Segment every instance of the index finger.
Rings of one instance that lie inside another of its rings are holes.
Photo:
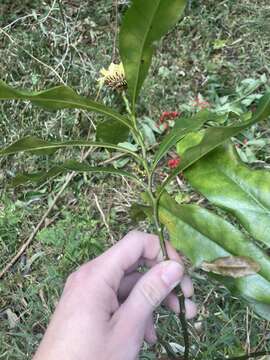
[[[163,259],[159,238],[155,235],[137,231],[131,231],[121,240],[97,259],[101,266],[99,270],[103,272],[103,275],[107,282],[116,291],[118,290],[121,280],[126,272],[135,265],[138,264],[139,260],[143,258],[147,261],[158,262],[162,261]],[[167,244],[169,254],[172,259],[180,261],[180,258],[175,251],[173,251],[171,246]]]

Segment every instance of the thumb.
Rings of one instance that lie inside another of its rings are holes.
[[[147,272],[137,283],[124,303],[119,309],[118,318],[120,322],[122,321],[126,323],[128,318],[129,328],[144,331],[148,320],[157,306],[158,306],[181,281],[184,273],[184,266],[175,261],[166,261],[156,265]]]

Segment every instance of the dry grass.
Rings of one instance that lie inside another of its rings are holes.
[[[11,360],[29,359],[41,338],[60,293],[63,282],[68,273],[81,263],[101,252],[133,226],[129,220],[128,207],[139,195],[137,189],[126,183],[110,177],[103,178],[84,176],[78,176],[47,221],[53,220],[51,226],[42,230],[33,244],[0,284],[0,359]],[[201,3],[194,0],[189,2],[190,6],[184,21],[165,38],[160,47],[141,97],[140,112],[156,120],[163,110],[188,110],[199,92],[214,104],[218,95],[234,95],[236,86],[245,78],[257,78],[264,73],[269,77],[270,68],[269,27],[270,6],[268,1],[220,1],[208,0]],[[83,94],[94,98],[97,91],[96,81],[100,67],[110,64],[113,55],[115,10],[110,0],[104,0],[97,5],[95,1],[62,1],[62,8],[57,1],[46,2],[30,1],[17,2],[2,0],[0,7],[0,72],[3,79],[15,86],[37,90],[61,83],[69,84]],[[211,282],[203,274],[193,273],[200,313],[196,321],[190,324],[193,357],[197,359],[214,359],[214,354],[221,357],[225,354],[239,354],[250,350],[269,349],[270,324],[262,321],[239,300],[232,298],[225,289]],[[40,218],[63,183],[63,177],[36,189],[25,187],[14,191],[4,185],[3,179],[13,175],[19,170],[30,170],[48,167],[48,158],[18,156],[12,159],[0,160],[1,197],[0,210],[0,249],[2,266],[14,255]],[[56,113],[47,113],[28,104],[6,104],[0,104],[1,146],[29,134],[50,138],[67,139],[87,136],[90,127],[94,132],[92,115],[77,111],[60,111]],[[164,342],[183,344],[178,319],[163,310],[158,315],[159,332]],[[141,358],[156,359],[165,350],[158,344],[154,349],[145,348]],[[120,106],[120,100],[105,89],[100,96],[105,103]],[[266,139],[270,132],[267,127],[252,132],[250,136],[256,136],[261,132]],[[269,149],[261,149],[259,156],[269,162],[270,156]],[[213,49],[218,40],[225,41],[225,45],[218,49]],[[104,161],[104,154],[94,153],[96,158]],[[60,153],[58,159],[71,155]]]

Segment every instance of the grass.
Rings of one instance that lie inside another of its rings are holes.
[[[59,296],[66,276],[80,264],[99,254],[133,227],[128,212],[129,204],[138,197],[137,191],[122,180],[110,177],[85,176],[77,176],[48,219],[45,226],[27,251],[0,283],[0,359],[11,360],[30,359],[40,340]],[[228,96],[229,101],[239,95],[235,90],[245,78],[258,79],[265,73],[266,81],[258,87],[257,93],[269,86],[270,60],[269,37],[269,24],[270,7],[267,0],[256,2],[249,0],[234,1],[230,0],[217,2],[212,0],[201,3],[194,0],[189,2],[185,19],[170,32],[161,43],[142,94],[140,104],[140,115],[156,121],[163,110],[193,111],[194,98],[199,94],[215,106],[220,96]],[[69,84],[82,94],[93,97],[97,94],[97,80],[99,69],[112,61],[115,27],[115,10],[111,1],[104,0],[97,6],[94,1],[66,1],[59,7],[59,1],[46,2],[30,1],[17,2],[5,0],[0,4],[0,72],[3,79],[14,86],[36,90],[41,89],[63,82]],[[199,317],[190,324],[193,357],[197,359],[213,359],[218,356],[242,354],[250,350],[270,350],[269,337],[270,325],[260,319],[241,301],[231,297],[226,289],[210,281],[204,274],[193,273],[196,291],[195,297],[200,309]],[[19,156],[0,160],[1,197],[0,208],[0,265],[2,269],[29,235],[49,205],[66,178],[61,177],[38,188],[27,186],[12,190],[6,181],[18,171],[28,171],[49,166],[50,157]],[[96,117],[85,112],[73,111],[46,112],[28,104],[1,103],[0,122],[0,147],[24,136],[32,134],[46,138],[73,139],[93,134]],[[259,165],[269,168],[270,160],[268,123],[249,129],[235,141],[240,143],[240,149],[247,162],[259,161]],[[158,314],[158,327],[162,342],[168,342],[173,346],[183,345],[179,323],[176,317],[162,309]],[[157,359],[165,352],[160,344],[152,348],[144,347],[141,358]],[[120,100],[105,88],[100,96],[105,103],[120,106]],[[60,153],[55,161],[71,156],[79,156],[78,152]],[[104,153],[95,152],[92,157],[104,160]],[[121,1],[120,12],[124,11],[127,1]],[[241,143],[244,137],[250,141],[246,146]],[[192,195],[187,187],[187,200]],[[118,166],[123,165],[119,159]],[[101,209],[97,207],[96,198]],[[142,222],[141,227],[147,229]]]

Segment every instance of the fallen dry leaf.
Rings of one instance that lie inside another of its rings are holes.
[[[211,263],[207,262],[203,262],[201,265],[201,269],[208,272],[213,272],[213,273],[225,276],[229,276],[234,278],[238,278],[246,276],[255,274],[260,271],[260,265],[253,260],[247,257],[228,256],[228,257],[219,258],[212,262]]]
[[[8,319],[9,327],[10,329],[14,329],[18,323],[19,322],[19,318],[18,317],[12,310],[8,308],[6,311],[6,314]]]

